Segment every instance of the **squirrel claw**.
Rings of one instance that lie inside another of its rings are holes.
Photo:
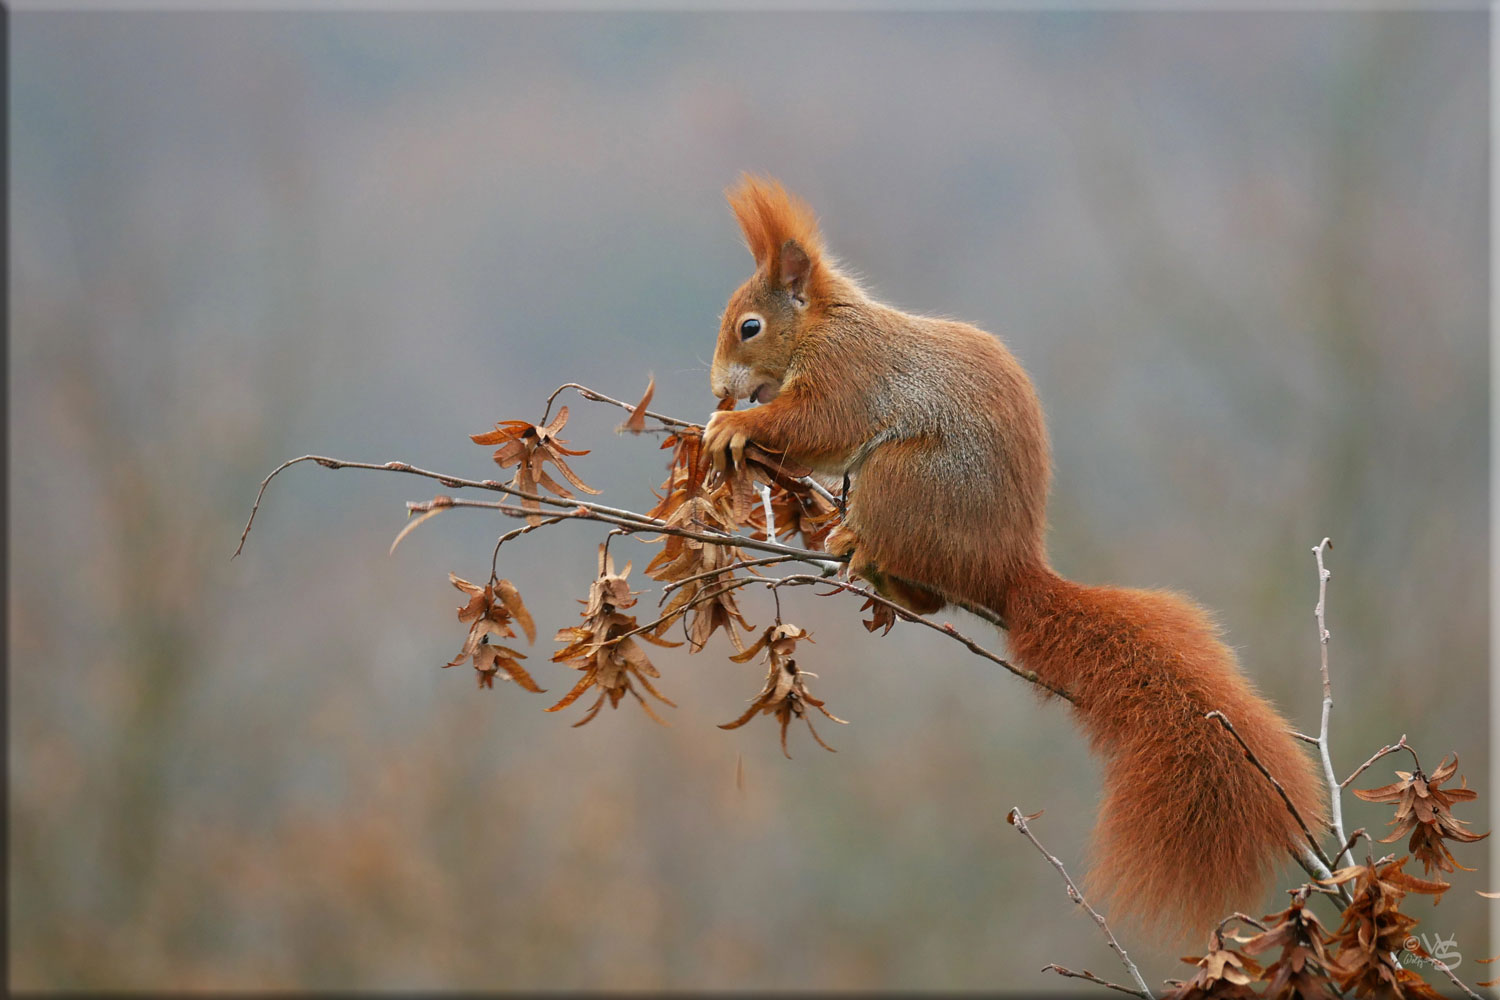
[[[728,468],[738,467],[742,464],[744,451],[749,439],[746,433],[732,429],[728,413],[723,411],[712,414],[703,432],[703,447],[707,450],[716,471],[723,472]]]

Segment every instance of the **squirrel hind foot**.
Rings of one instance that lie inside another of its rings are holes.
[[[829,534],[824,545],[826,551],[835,556],[849,556],[849,573],[851,577],[859,577],[871,583],[880,595],[916,614],[932,614],[947,606],[947,600],[935,591],[912,581],[884,573],[865,552],[856,533],[845,525],[840,525]]]

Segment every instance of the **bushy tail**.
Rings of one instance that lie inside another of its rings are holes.
[[[1253,690],[1207,614],[1190,601],[1173,593],[1079,585],[1042,571],[1010,583],[1004,602],[1011,650],[1019,662],[1072,695],[1079,716],[1104,767],[1104,795],[1092,846],[1093,865],[1086,882],[1089,894],[1156,930],[1179,934],[1206,932],[1229,912],[1257,907],[1275,867],[1306,841],[1280,796],[1218,722],[1203,715],[1219,709],[1287,792],[1315,834],[1324,815],[1320,778],[1279,713]]]

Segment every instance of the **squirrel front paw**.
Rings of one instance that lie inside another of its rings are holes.
[[[710,418],[703,432],[703,447],[708,452],[715,469],[721,472],[728,466],[737,467],[742,463],[745,446],[749,441],[749,434],[743,427],[743,414],[735,411],[716,411]]]

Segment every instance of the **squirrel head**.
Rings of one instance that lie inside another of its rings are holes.
[[[822,242],[812,210],[774,180],[746,175],[726,194],[757,265],[756,273],[731,296],[724,312],[711,372],[711,385],[715,395],[725,398],[749,398],[754,402],[768,402],[780,393],[794,349],[806,327],[819,313],[830,266],[824,261]]]

